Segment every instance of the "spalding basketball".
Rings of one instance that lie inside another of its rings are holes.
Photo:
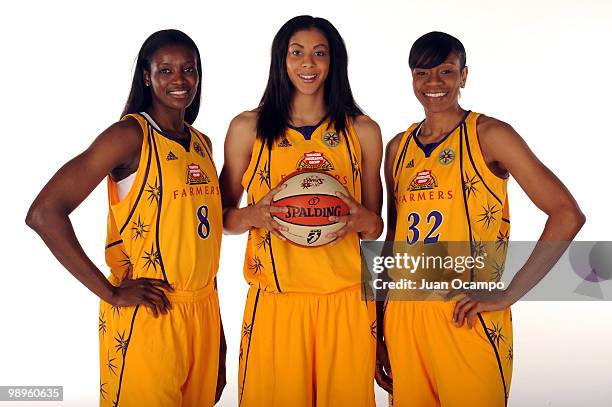
[[[274,213],[273,218],[281,225],[287,227],[287,231],[280,232],[290,241],[301,246],[315,247],[327,244],[334,240],[325,236],[342,228],[346,224],[342,222],[334,222],[329,220],[329,216],[343,216],[349,214],[349,207],[335,193],[339,192],[348,195],[346,190],[336,178],[324,172],[310,171],[299,171],[290,175],[281,182],[288,185],[277,194],[272,202],[272,206],[285,207],[289,208],[287,213]]]

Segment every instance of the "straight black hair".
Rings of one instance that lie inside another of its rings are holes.
[[[464,46],[458,39],[446,33],[434,31],[426,34],[417,39],[412,46],[409,56],[409,66],[411,70],[416,68],[429,69],[439,65],[445,61],[451,53],[456,53],[460,61],[460,69],[464,68],[466,64],[466,52]]]
[[[143,111],[150,107],[152,100],[150,87],[145,86],[144,79],[144,71],[150,71],[151,61],[153,56],[160,48],[170,45],[181,45],[194,51],[196,55],[196,62],[198,74],[200,77],[194,99],[190,106],[186,108],[185,117],[185,121],[190,124],[194,122],[198,115],[201,101],[202,68],[199,50],[193,40],[186,34],[181,31],[174,29],[168,29],[155,32],[147,38],[141,47],[138,54],[130,91],[122,116]]]
[[[334,26],[326,19],[305,15],[292,18],[283,25],[273,39],[271,50],[271,61],[268,82],[258,108],[257,137],[264,142],[271,148],[275,140],[281,137],[287,129],[290,113],[292,93],[294,89],[287,72],[286,61],[289,41],[292,35],[297,32],[314,28],[320,31],[326,38],[329,44],[330,62],[329,72],[324,84],[324,96],[327,109],[327,116],[337,132],[343,132],[346,128],[346,116],[354,117],[363,113],[353,98],[348,78],[348,57],[346,47],[342,38]]]

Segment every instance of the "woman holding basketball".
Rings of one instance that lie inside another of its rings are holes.
[[[101,299],[99,319],[100,349],[100,404],[106,406],[212,406],[219,398],[225,383],[225,346],[215,282],[222,231],[221,202],[216,171],[212,158],[210,140],[191,126],[198,115],[201,91],[201,63],[198,48],[191,38],[176,29],[155,32],[144,42],[139,53],[129,97],[121,119],[102,132],[88,149],[62,167],[42,190],[30,208],[26,221],[43,239],[56,258],[80,281]],[[106,257],[111,273],[108,280],[82,250],[68,216],[92,191],[106,176],[108,180],[109,209]]]
[[[336,29],[326,19],[300,16],[286,22],[273,39],[269,80],[259,107],[236,116],[230,124],[225,144],[225,164],[221,174],[225,232],[232,234],[249,233],[243,273],[250,286],[245,309],[240,350],[239,403],[245,406],[328,406],[335,405],[374,406],[373,383],[375,341],[375,311],[370,303],[361,300],[359,239],[376,239],[383,230],[381,215],[382,189],[379,173],[382,156],[382,142],[378,125],[360,111],[353,99],[347,76],[347,53],[342,39]],[[313,248],[301,247],[286,241],[282,234],[287,231],[272,219],[272,213],[287,210],[271,206],[272,199],[283,188],[282,179],[297,170],[322,171],[337,178],[345,187],[345,194],[338,194],[350,209],[349,215],[329,220],[347,222],[342,229],[325,237],[334,240],[334,244]],[[239,207],[242,191],[246,191],[247,207]]]
[[[425,111],[425,119],[394,137],[387,146],[385,168],[388,197],[388,224],[387,241],[395,241],[396,251],[401,241],[409,247],[466,248],[467,254],[485,259],[485,267],[474,267],[463,275],[464,281],[499,281],[504,268],[510,225],[507,191],[508,177],[512,175],[534,203],[549,216],[538,245],[525,265],[503,291],[470,290],[449,292],[445,295],[433,291],[424,301],[406,301],[399,292],[390,292],[384,314],[379,312],[379,347],[376,379],[381,386],[393,394],[393,406],[456,406],[489,407],[506,405],[510,388],[513,358],[511,306],[547,274],[586,220],[573,197],[556,176],[541,163],[511,126],[499,120],[463,109],[459,104],[460,89],[465,87],[468,73],[465,49],[459,40],[445,33],[431,32],[418,39],[411,48],[409,59],[414,92]]]

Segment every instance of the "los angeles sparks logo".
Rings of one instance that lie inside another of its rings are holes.
[[[322,153],[315,151],[310,152],[306,153],[305,152],[303,157],[299,160],[296,166],[296,170],[309,169],[318,169],[326,171],[330,171],[334,169],[331,163]]]
[[[210,181],[209,177],[205,173],[200,167],[200,166],[194,163],[188,164],[187,177],[187,184],[193,185],[198,184],[208,184]]]
[[[426,190],[435,188],[438,186],[437,181],[431,170],[425,169],[418,172],[411,182],[408,189],[411,191],[422,190]]]

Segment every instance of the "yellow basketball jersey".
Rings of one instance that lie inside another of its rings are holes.
[[[468,112],[460,124],[437,144],[425,146],[416,137],[422,122],[413,124],[403,135],[393,165],[394,195],[397,214],[395,241],[412,245],[418,243],[425,245],[440,242],[458,241],[469,242],[473,257],[485,254],[487,270],[491,270],[492,275],[480,276],[479,280],[499,280],[503,267],[510,226],[507,192],[507,179],[499,178],[489,170],[481,152],[476,130],[478,113]]]
[[[142,115],[130,114],[139,122],[144,134],[140,159],[134,182],[128,193],[123,199],[119,199],[116,183],[109,176],[108,181],[109,212],[106,249],[106,261],[116,279],[144,277],[162,279],[173,285],[175,289],[189,291],[201,289],[213,283],[218,268],[222,229],[222,211],[218,178],[210,150],[201,133],[189,126],[190,137],[189,152],[180,144],[168,138]]]
[[[277,238],[264,229],[252,228],[249,232],[244,267],[244,276],[249,284],[270,292],[290,292],[329,293],[360,284],[360,275],[361,271],[359,239],[356,233],[348,234],[345,238],[333,245],[308,248],[301,247]],[[242,184],[247,194],[248,204],[252,205],[260,200],[286,176],[297,170],[312,169],[323,170],[336,177],[354,199],[361,202],[361,147],[351,123],[344,132],[336,132],[332,125],[326,120],[316,128],[308,140],[297,130],[288,128],[284,136],[275,141],[271,150],[258,138],[254,143],[251,160],[242,178]]]

